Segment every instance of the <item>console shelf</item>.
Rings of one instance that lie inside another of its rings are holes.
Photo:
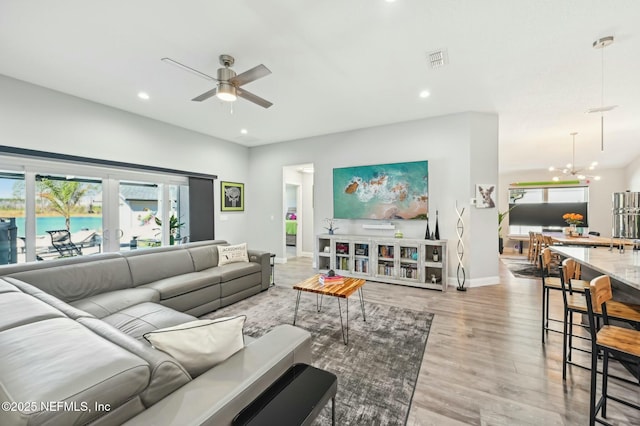
[[[331,269],[341,275],[362,278],[386,283],[406,285],[416,287],[434,289],[445,291],[447,286],[447,240],[402,239],[355,235],[337,235],[323,234],[317,236],[316,255],[316,264],[320,272],[324,273]]]

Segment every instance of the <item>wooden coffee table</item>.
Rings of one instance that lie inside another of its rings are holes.
[[[358,292],[363,318],[366,323],[366,320],[362,288],[366,281],[358,278],[344,277],[344,284],[321,285],[319,281],[320,274],[317,274],[294,286],[293,289],[298,291],[296,301],[293,325],[295,325],[301,295],[302,291],[307,292],[316,293],[317,297],[316,302],[318,312],[320,312],[322,305],[322,296],[326,295],[336,297],[338,302],[343,340],[344,344],[348,345],[348,318],[349,306],[348,299],[353,293]],[[346,328],[343,320],[340,302],[341,297],[346,299]]]

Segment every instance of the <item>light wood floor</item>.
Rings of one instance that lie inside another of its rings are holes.
[[[548,332],[547,344],[541,344],[541,293],[539,280],[515,278],[500,261],[500,284],[469,289],[466,293],[450,288],[446,293],[367,281],[364,290],[365,301],[400,306],[435,314],[409,415],[408,426],[440,425],[588,425],[590,371],[570,365],[566,384],[562,380],[562,335]],[[312,274],[311,258],[296,258],[276,266],[275,280],[277,286],[292,286]],[[609,401],[608,420],[617,425],[640,425],[640,412]],[[640,388],[610,379],[610,392],[640,403]],[[552,317],[562,318],[562,300],[559,292],[552,292]],[[589,366],[590,355],[577,352],[573,359]]]

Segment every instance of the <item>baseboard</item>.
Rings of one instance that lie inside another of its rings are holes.
[[[466,279],[464,286],[466,288],[486,286],[491,285],[495,285],[500,283],[498,275],[493,277],[488,277],[472,279]],[[458,283],[456,277],[448,277],[448,289],[457,287]]]
[[[300,258],[301,257],[313,258],[313,252],[301,252],[300,254]]]
[[[284,258],[280,257],[277,257],[274,259],[274,263],[279,264],[283,264],[287,263],[287,259],[285,256]]]

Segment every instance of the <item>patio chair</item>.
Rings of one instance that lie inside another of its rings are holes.
[[[76,246],[71,240],[70,232],[67,229],[61,230],[45,231],[50,234],[53,247],[57,250],[61,257],[69,257],[82,255],[81,249]]]

